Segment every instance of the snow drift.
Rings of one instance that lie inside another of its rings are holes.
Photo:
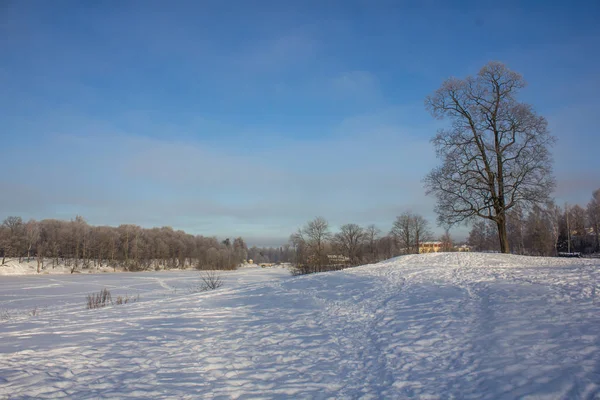
[[[253,271],[251,276],[274,274],[271,280],[244,279],[246,271],[234,272],[221,290],[199,294],[183,294],[96,310],[66,307],[24,320],[0,322],[0,397],[17,398],[285,398],[458,398],[463,399],[534,398],[600,398],[600,267],[600,260],[536,258],[494,254],[443,253],[400,257],[386,262],[342,271],[290,278],[269,270]],[[12,281],[4,276],[0,284],[0,291]],[[94,279],[115,279],[112,273]]]

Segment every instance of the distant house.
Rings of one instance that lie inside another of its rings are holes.
[[[445,251],[470,252],[470,248],[468,245],[464,244],[460,246],[456,246],[449,250],[444,250],[444,246],[443,242],[439,241],[433,241],[431,242],[424,242],[419,245],[419,253],[435,253]]]
[[[436,241],[432,242],[424,242],[419,244],[419,253],[428,253],[437,252],[441,251],[442,247],[442,242],[440,241]]]
[[[328,261],[329,259],[330,264],[334,265],[345,264],[349,262],[350,260],[350,258],[346,256],[340,255],[333,255],[329,254],[331,255],[327,255]]]

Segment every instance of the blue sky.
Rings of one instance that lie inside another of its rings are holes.
[[[424,214],[435,226],[434,200],[425,196],[421,179],[437,163],[429,140],[442,125],[426,113],[422,101],[448,77],[474,74],[489,60],[498,60],[524,75],[529,85],[520,96],[549,120],[551,131],[559,140],[553,152],[558,183],[556,200],[585,205],[600,182],[600,135],[596,118],[600,109],[600,2],[567,2],[325,1],[136,1],[7,1],[0,2],[0,133],[2,153],[0,176],[0,219],[12,214],[34,219],[84,217],[93,225],[132,223],[147,227],[168,225],[196,234],[245,237],[251,244],[279,245],[303,223],[319,215],[326,217],[334,228],[344,223],[375,224],[387,232],[397,214],[409,210]]]

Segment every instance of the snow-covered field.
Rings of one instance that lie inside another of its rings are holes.
[[[600,399],[600,260],[533,258],[495,254],[459,254],[450,253],[398,257],[387,262],[336,272],[291,278],[284,269],[247,268],[225,275],[225,286],[217,291],[193,294],[185,290],[198,277],[196,272],[9,277],[0,277],[0,308],[18,314],[0,322],[0,398],[274,398],[499,399]],[[107,287],[115,294],[140,294],[140,302],[85,311],[85,294]],[[46,304],[39,314],[31,317],[26,311],[39,303]]]

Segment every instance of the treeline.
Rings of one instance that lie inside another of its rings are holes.
[[[333,233],[326,218],[318,217],[306,224],[289,237],[290,247],[286,253],[296,268],[296,273],[301,274],[334,270],[370,263],[374,263],[400,255],[420,253],[424,242],[436,240],[436,248],[440,251],[457,251],[448,229],[440,237],[433,237],[429,223],[422,215],[406,212],[397,217],[390,232],[384,234],[374,225],[363,227],[356,224],[348,224],[341,226],[339,232]],[[579,205],[559,207],[553,202],[534,205],[528,210],[518,207],[512,208],[507,215],[507,225],[509,246],[513,254],[544,256],[555,256],[562,252],[587,254],[600,252],[600,188],[593,193],[592,198],[585,208]],[[479,219],[473,223],[467,242],[472,251],[500,251],[500,242],[496,225],[491,220]]]
[[[561,207],[552,202],[546,204],[533,206],[530,210],[526,211],[518,207],[511,209],[507,214],[507,225],[509,245],[512,253],[517,254],[545,256],[552,256],[561,253],[576,253],[587,254],[600,252],[600,189],[594,191],[591,199],[585,207],[578,205],[571,206],[567,204]],[[481,220],[474,223],[468,237],[468,244],[480,251],[500,251],[497,231],[494,225],[485,220]]]
[[[260,248],[255,246],[248,248],[248,259],[253,261],[255,264],[266,263],[280,264],[281,263],[291,263],[295,258],[295,251],[288,243],[283,246],[277,247],[262,247]]]
[[[23,222],[21,217],[12,216],[5,219],[0,227],[0,249],[3,265],[7,257],[18,258],[20,263],[25,257],[29,262],[33,256],[37,261],[38,273],[47,266],[55,267],[61,263],[69,267],[72,273],[82,269],[98,268],[106,266],[132,271],[179,268],[216,269],[234,269],[248,257],[248,247],[242,238],[219,240],[214,237],[195,236],[169,227],[147,229],[134,225],[122,225],[118,227],[100,226],[91,226],[80,216],[70,221],[51,219]]]
[[[430,230],[428,221],[421,215],[406,212],[396,218],[391,231],[385,235],[374,225],[363,227],[352,223],[341,226],[339,232],[334,233],[330,231],[329,223],[322,217],[318,217],[308,223],[290,236],[290,243],[292,247],[294,257],[292,261],[298,274],[304,274],[341,269],[347,267],[378,262],[398,255],[418,253],[423,242],[431,240],[433,236]],[[452,246],[450,238],[447,234],[442,237],[448,244],[448,251]]]

